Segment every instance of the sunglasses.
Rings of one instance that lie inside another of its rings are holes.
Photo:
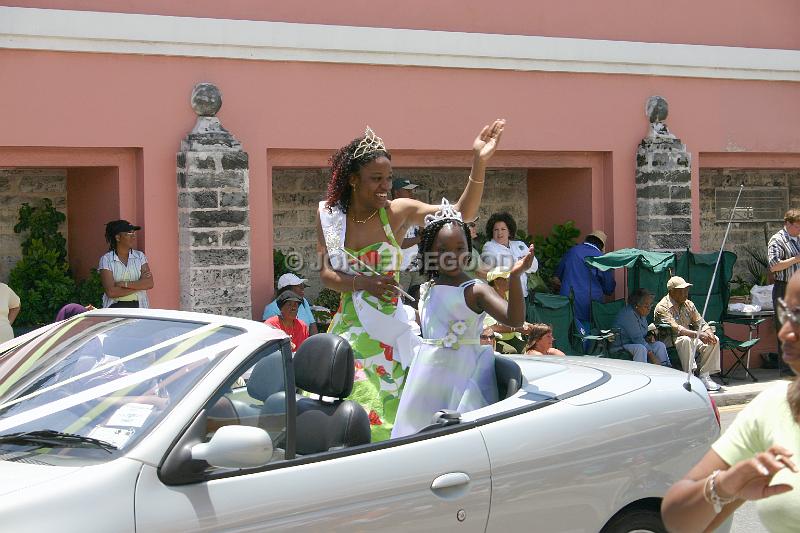
[[[776,315],[779,323],[783,324],[789,321],[793,327],[800,327],[800,307],[796,307],[791,310],[783,298],[777,298],[777,304]]]
[[[483,340],[492,340],[495,338],[494,335],[480,335],[480,339]]]
[[[466,223],[466,227],[471,229],[476,227],[476,223],[472,222],[468,222],[470,223]]]

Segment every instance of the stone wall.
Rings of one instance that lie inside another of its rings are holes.
[[[50,198],[53,202],[55,208],[66,215],[67,209],[67,197],[66,190],[67,170],[59,169],[0,169],[0,282],[7,282],[9,273],[21,256],[20,244],[22,240],[21,236],[14,233],[13,228],[18,221],[18,215],[19,207],[24,203],[34,204],[42,198]],[[67,237],[66,224],[61,229],[63,236]]]
[[[789,192],[789,207],[800,207],[800,169],[779,170],[751,169],[700,169],[700,199],[701,247],[703,251],[717,251],[722,242],[727,225],[723,222],[716,222],[715,189],[720,187],[735,188],[744,183],[745,187],[766,187],[787,188]],[[733,277],[740,276],[747,278],[746,260],[749,256],[744,249],[748,247],[766,249],[766,240],[783,226],[782,215],[785,208],[781,206],[781,216],[779,220],[764,222],[736,222],[732,224],[725,248],[737,254],[738,258]]]
[[[329,174],[328,169],[274,169],[272,182],[273,192],[273,220],[274,248],[287,253],[293,252],[304,259],[300,272],[302,276],[308,278],[310,287],[306,290],[306,296],[311,302],[317,296],[322,286],[313,261],[316,253],[316,240],[315,215],[318,204],[324,197]],[[527,169],[512,170],[487,170],[487,182],[480,210],[479,231],[483,232],[483,225],[493,212],[507,210],[514,216],[519,228],[526,229],[528,220]],[[406,177],[418,185],[417,198],[438,204],[443,196],[454,202],[458,199],[465,185],[469,169],[394,169],[394,177]],[[254,302],[255,307],[263,306],[264,302]]]
[[[637,212],[637,247],[641,249],[663,251],[678,251],[687,247],[691,239],[691,194],[690,185],[691,179],[690,164],[691,156],[679,139],[672,137],[648,137],[642,141],[637,151],[636,182]]]

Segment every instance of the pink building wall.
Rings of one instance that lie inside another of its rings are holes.
[[[548,204],[537,219],[538,207],[547,201],[547,191],[532,188],[529,228],[549,227],[558,216],[605,228],[615,248],[635,245],[635,150],[648,128],[643,109],[646,99],[655,93],[664,96],[670,104],[669,127],[692,151],[695,245],[699,244],[697,177],[703,154],[753,153],[792,164],[800,152],[800,83],[789,81],[762,81],[658,76],[263,61],[147,55],[37,51],[0,49],[0,73],[14,73],[2,77],[0,108],[4,125],[0,130],[0,166],[116,167],[107,160],[118,153],[119,186],[75,190],[77,177],[70,187],[70,220],[75,210],[92,209],[109,195],[117,197],[92,211],[96,217],[79,221],[78,238],[70,249],[80,245],[88,256],[102,249],[102,224],[117,204],[121,216],[144,226],[143,245],[156,275],[153,306],[173,308],[179,304],[175,161],[179,143],[195,122],[188,98],[195,82],[213,81],[223,91],[222,124],[239,139],[250,156],[251,246],[254,310],[272,295],[271,169],[275,166],[321,166],[333,150],[357,136],[368,123],[386,140],[400,166],[468,166],[468,149],[479,127],[497,116],[509,119],[501,150],[492,165],[522,168],[591,168],[591,196],[574,203]],[[321,1],[263,5],[255,0],[226,3],[181,0],[173,2],[144,1],[113,9],[144,13],[375,26],[798,49],[800,38],[793,25],[800,11],[796,1],[772,1],[773,9],[746,1],[694,3],[681,0],[662,13],[641,2],[616,0],[600,4],[593,2],[506,2],[508,10],[473,1],[413,2],[396,5],[351,1],[336,5]],[[110,9],[104,1],[13,2],[7,5],[103,11]],[[73,170],[70,175],[93,179],[90,170]],[[97,261],[79,259],[81,269]]]

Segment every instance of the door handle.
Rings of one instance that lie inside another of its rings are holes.
[[[466,473],[460,472],[453,472],[451,473],[443,474],[434,479],[431,485],[431,490],[436,491],[440,491],[466,485],[470,482],[470,478]]]

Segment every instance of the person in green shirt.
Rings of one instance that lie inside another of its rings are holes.
[[[780,381],[761,393],[739,413],[734,422],[684,478],[671,487],[662,502],[662,515],[666,528],[671,531],[691,531],[714,530],[737,508],[747,500],[756,500],[760,519],[770,532],[796,532],[800,523],[800,475],[794,459],[800,452],[800,381],[792,382]],[[800,274],[794,274],[788,284],[785,299],[777,299],[776,313],[780,326],[778,336],[783,348],[783,359],[796,374],[800,369]]]

